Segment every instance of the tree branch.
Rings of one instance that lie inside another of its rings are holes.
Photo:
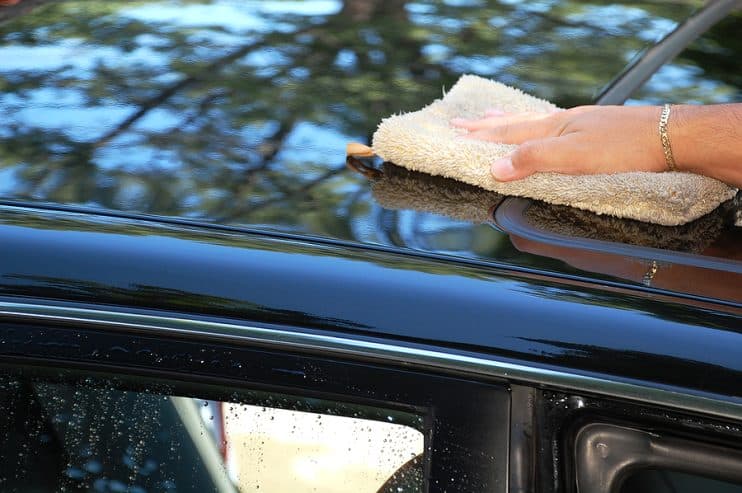
[[[219,71],[225,66],[242,57],[254,50],[259,49],[269,44],[268,40],[263,39],[261,42],[249,44],[241,47],[219,59],[215,60],[207,65],[198,73],[189,76],[172,85],[153,97],[145,101],[138,110],[124,120],[115,128],[105,134],[95,141],[90,144],[94,147],[100,147],[130,128],[139,120],[152,110],[167,101],[184,88],[199,82]],[[315,27],[311,26],[307,29],[289,33],[294,36]]]

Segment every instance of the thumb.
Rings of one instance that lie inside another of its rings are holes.
[[[562,172],[567,173],[574,172],[569,164],[571,162],[570,157],[574,150],[572,139],[569,135],[560,137],[550,137],[542,139],[528,141],[521,144],[515,152],[494,162],[491,167],[491,172],[495,179],[502,182],[522,179],[536,172],[543,171]]]

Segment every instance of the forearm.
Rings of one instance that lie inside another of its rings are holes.
[[[671,145],[677,168],[682,171],[689,171],[713,177],[738,188],[742,188],[742,104],[726,104],[701,106],[693,105],[681,105],[673,106],[668,129],[671,141]]]

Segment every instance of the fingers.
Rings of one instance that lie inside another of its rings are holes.
[[[511,155],[502,158],[494,162],[491,166],[491,172],[495,180],[502,182],[517,180],[525,177],[531,173],[525,174],[525,170],[516,170],[513,164]]]
[[[659,171],[656,160],[646,149],[658,148],[654,131],[657,117],[653,114],[648,123],[642,113],[647,110],[640,108],[583,106],[550,113],[499,114],[493,111],[485,118],[476,120],[454,119],[451,124],[469,130],[461,138],[478,139],[494,142],[520,145],[514,153],[492,164],[491,172],[498,181],[508,181],[522,179],[538,171],[545,171],[570,174],[616,173],[630,171]]]
[[[581,106],[565,110],[557,108],[547,112],[527,112],[514,114],[505,112],[497,108],[491,109],[485,112],[486,118],[476,119],[453,118],[449,123],[453,126],[466,129],[469,133],[460,137],[465,138],[471,138],[501,143],[518,144],[531,140],[558,136],[569,131],[570,123],[581,115],[597,110],[595,106]]]
[[[475,119],[455,118],[450,121],[451,125],[472,131],[485,129],[497,126],[542,119],[551,115],[547,113],[539,113],[529,112],[514,114],[508,114],[499,110],[489,110],[485,113],[486,117],[479,119]]]
[[[509,115],[468,122],[463,126],[471,131],[465,137],[520,145],[514,153],[492,164],[491,172],[497,181],[508,181],[522,179],[538,171],[577,174],[615,173],[633,171],[664,171],[664,163],[655,156],[659,147],[656,141],[656,115],[645,116],[645,108],[584,106],[549,114]]]
[[[535,116],[514,118],[499,118],[496,125],[484,128],[472,130],[461,138],[476,139],[508,144],[520,144],[527,141],[549,137],[558,135],[559,128],[552,119],[548,118],[548,114]]]
[[[502,182],[522,179],[538,171],[542,172],[547,171],[571,174],[582,172],[579,164],[583,161],[577,155],[581,146],[577,138],[573,134],[560,137],[552,137],[525,142],[511,155],[495,161],[491,167],[491,172],[496,180]]]
[[[450,121],[452,125],[469,130],[468,134],[460,136],[463,138],[476,139],[500,143],[519,144],[526,141],[555,135],[559,128],[555,119],[549,113],[523,113],[511,115],[492,116],[478,120],[454,119]]]
[[[485,117],[495,117],[508,115],[505,111],[495,108],[491,109],[489,109],[485,111]]]

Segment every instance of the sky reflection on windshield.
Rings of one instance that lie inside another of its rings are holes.
[[[626,7],[604,2],[540,1],[535,2],[450,0],[165,1],[145,2],[71,0],[50,2],[0,24],[0,110],[5,117],[0,130],[0,192],[6,198],[38,200],[247,225],[339,238],[449,251],[489,253],[496,247],[492,232],[457,219],[424,212],[384,210],[372,200],[367,179],[345,168],[344,149],[346,141],[368,142],[379,121],[390,114],[417,109],[439,97],[464,73],[474,73],[503,81],[564,106],[590,102],[635,56],[696,9],[698,2],[635,2]],[[673,79],[687,72],[671,69]]]

